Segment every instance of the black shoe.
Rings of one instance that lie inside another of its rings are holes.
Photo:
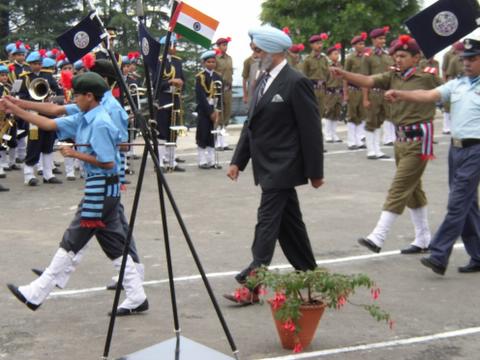
[[[32,178],[28,181],[27,185],[30,186],[38,186],[39,184],[39,183],[38,179],[34,178]]]
[[[233,149],[228,146],[224,147],[223,146],[223,151],[233,151]]]
[[[469,273],[480,272],[480,264],[472,264],[470,263],[466,265],[461,267],[458,267],[458,272],[463,273]]]
[[[3,174],[0,174],[0,179],[2,179],[6,178],[6,174],[5,173],[1,173]]]
[[[16,158],[15,162],[18,164],[20,164],[24,163],[25,159]]]
[[[55,177],[53,177],[49,179],[48,180],[44,178],[43,179],[43,183],[48,184],[62,184],[63,182]]]
[[[423,265],[429,268],[434,272],[440,275],[444,275],[446,271],[446,267],[433,261],[433,260],[428,257],[425,257],[421,259],[422,266]]]
[[[360,149],[366,149],[367,148],[366,145],[361,145],[356,148]]]
[[[38,176],[42,176],[43,174],[43,170],[38,170],[37,173]]]
[[[3,169],[6,170],[8,169],[8,171],[11,170],[21,170],[21,167],[15,164],[11,164],[8,168],[5,168]]]
[[[360,238],[359,240],[358,238],[358,243],[363,246],[367,248],[371,251],[376,253],[380,253],[381,249],[381,247],[377,246],[374,242],[367,238]]]
[[[173,169],[174,172],[185,172],[186,170],[186,169],[181,167],[177,165],[177,167],[176,165]]]
[[[256,269],[250,266],[243,270],[235,276],[235,279],[239,284],[244,285],[246,282],[247,277],[248,277],[253,270],[255,270]]]
[[[394,146],[394,143],[392,142],[387,142],[389,143],[385,143],[384,146]]]
[[[200,164],[202,165],[198,165],[198,166],[199,169],[208,170],[212,168],[207,164]]]
[[[179,158],[175,158],[175,161],[178,163],[185,163],[186,161],[186,160]]]
[[[377,156],[377,159],[390,159],[390,156],[383,154],[384,155]]]
[[[126,185],[130,185],[131,183],[132,182],[128,180],[124,180],[123,179],[122,184]]]
[[[224,147],[216,147],[215,150],[218,151],[224,151],[223,148]]]
[[[9,188],[7,188],[3,186],[0,184],[0,192],[5,192],[9,191]]]
[[[116,280],[112,280],[109,284],[106,285],[106,289],[109,290],[114,290],[112,291],[116,290],[118,283]],[[122,286],[122,290],[124,290],[123,284]]]
[[[76,179],[76,177],[74,176],[68,176],[66,177],[67,181],[75,181]]]
[[[135,308],[134,309],[118,308],[116,312],[116,316],[126,316],[138,314],[147,311],[149,308],[148,298],[142,304]],[[108,314],[110,317],[112,314],[110,311]]]
[[[135,174],[135,171],[130,169],[126,169],[125,172],[126,175],[131,175]]]
[[[222,166],[218,164],[213,164],[215,165],[211,165],[210,168],[213,169],[218,169],[216,170],[222,169]]]
[[[55,167],[54,167],[52,171],[53,174],[60,175],[62,174],[62,171],[59,169]]]
[[[334,143],[334,141],[332,140],[325,140],[325,143]]]
[[[43,274],[44,270],[41,270],[37,268],[32,268],[31,271],[36,275],[39,277]],[[57,285],[55,286],[59,289],[62,289]]]
[[[412,244],[413,245],[408,246],[408,247],[401,250],[401,254],[413,254],[424,253],[428,252],[428,248],[422,248]]]
[[[355,145],[351,145],[353,146],[348,146],[348,150],[356,150],[359,148]]]
[[[7,284],[8,289],[12,292],[12,293],[18,300],[26,305],[29,309],[33,311],[37,310],[40,306],[41,305],[36,305],[26,300],[26,299],[16,286],[12,284]]]
[[[141,157],[139,155],[135,155],[135,154],[130,157],[134,160],[139,160]]]
[[[62,164],[60,162],[56,161],[53,162],[55,167],[58,167]]]
[[[375,155],[370,155],[366,157],[368,158],[366,159],[372,160],[376,160],[379,158]]]
[[[343,140],[339,139],[338,140],[334,140],[334,143],[343,143]]]

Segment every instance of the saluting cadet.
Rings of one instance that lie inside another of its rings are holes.
[[[179,96],[175,96],[174,93],[181,93],[185,82],[182,63],[182,59],[175,55],[176,51],[176,45],[177,39],[175,34],[172,34],[169,51],[163,74],[161,74],[160,89],[158,99],[160,107],[174,102],[174,106],[170,108],[160,110],[156,112],[157,128],[159,132],[159,150],[158,148],[160,166],[164,168],[164,158],[170,159],[174,159],[174,164],[168,164],[175,172],[183,172],[186,170],[177,164],[178,160],[175,155],[176,146],[170,146],[166,149],[165,142],[176,142],[177,138],[177,134],[169,128],[172,126],[173,111],[180,109],[180,101]],[[166,41],[166,35],[160,39],[160,44],[165,45]],[[157,68],[160,69],[160,63]]]
[[[364,123],[366,114],[363,105],[363,97],[361,89],[353,84],[344,81],[344,87],[343,89],[344,99],[348,104],[347,145],[349,150],[363,149],[365,146],[362,140],[364,137]],[[354,73],[361,73],[361,68],[365,47],[365,41],[367,38],[367,33],[363,32],[361,35],[355,36],[351,41],[354,51],[346,57],[345,64],[345,70]]]
[[[325,142],[330,143],[343,141],[338,137],[336,130],[338,121],[341,120],[341,113],[343,97],[342,90],[343,92],[343,83],[341,79],[331,76],[329,76],[326,82],[325,111]],[[338,43],[327,49],[327,54],[330,66],[341,67],[340,58],[340,54],[341,44]]]
[[[324,115],[325,105],[324,103],[325,99],[325,83],[329,75],[328,70],[328,60],[326,56],[322,51],[324,41],[328,39],[328,35],[325,33],[313,35],[309,38],[310,47],[312,51],[305,59],[303,65],[303,74],[312,82],[317,100],[319,109],[320,119],[322,119]]]
[[[295,69],[299,71],[302,71],[303,62],[302,61],[301,52],[303,52],[305,48],[306,47],[302,44],[294,44],[289,49],[287,53],[287,61],[290,66]]]
[[[55,133],[39,129],[34,125],[30,125],[29,130],[29,139],[27,147],[27,154],[24,167],[24,181],[27,186],[38,186],[38,181],[34,173],[34,166],[40,161],[40,154],[42,154],[42,168],[43,182],[50,184],[59,184],[63,183],[53,175],[53,147],[55,139]],[[31,71],[25,72],[19,77],[23,80],[21,89],[18,96],[23,99],[41,101],[44,99],[32,99],[30,92],[31,83],[36,79],[44,79],[48,84],[50,91],[56,95],[60,95],[61,91],[53,77],[51,71],[42,69],[42,63],[43,59],[38,51],[34,51],[28,55],[26,60],[30,67]]]
[[[215,161],[215,148],[214,135],[210,132],[214,129],[219,117],[219,112],[217,111],[221,106],[217,101],[221,101],[221,97],[215,96],[222,87],[222,79],[219,73],[213,70],[216,68],[216,52],[211,50],[203,53],[201,57],[204,69],[196,75],[195,90],[197,104],[196,111],[198,113],[197,120],[196,142],[198,149],[198,167],[205,170],[213,168],[222,169]]]
[[[480,272],[480,233],[479,222],[480,214],[478,202],[478,190],[480,179],[480,109],[479,105],[480,81],[480,41],[472,39],[464,39],[465,50],[462,54],[464,65],[465,76],[451,81],[433,90],[399,91],[390,91],[385,95],[394,101],[435,103],[440,100],[451,100],[452,129],[452,141],[449,152],[449,189],[447,213],[442,223],[435,234],[430,245],[431,255],[420,260],[422,264],[438,274],[444,275],[456,240],[461,237],[470,259],[467,265],[458,268],[459,273],[467,273]]]
[[[227,37],[228,38],[219,38],[216,42],[218,49],[215,71],[219,74],[223,80],[223,98],[222,111],[219,115],[217,125],[222,131],[217,136],[217,141],[214,147],[221,151],[233,150],[229,147],[226,132],[226,128],[229,124],[231,118],[232,106],[232,96],[233,74],[233,64],[231,56],[227,54],[228,48],[231,38]]]
[[[259,65],[260,61],[253,50],[253,46],[250,42],[250,46],[252,49],[252,55],[245,59],[243,67],[242,76],[243,100],[244,104],[249,104],[252,97],[255,86],[255,81],[259,73]]]
[[[427,199],[422,187],[421,177],[427,165],[427,161],[433,158],[433,120],[435,113],[435,104],[417,104],[401,102],[395,104],[392,108],[393,119],[397,127],[398,136],[395,145],[395,159],[397,167],[395,175],[391,185],[379,220],[373,231],[367,236],[358,240],[360,244],[377,253],[381,251],[388,233],[398,216],[408,207],[415,230],[415,239],[411,245],[402,250],[403,255],[427,251],[431,238],[427,216]],[[418,43],[408,35],[401,35],[390,48],[399,71],[389,71],[372,76],[367,76],[345,72],[339,69],[332,70],[342,76],[348,81],[364,88],[376,88],[384,90],[394,89],[405,90],[422,89],[426,90],[433,89],[442,83],[438,76],[427,71],[421,72],[417,67],[420,57]]]
[[[81,111],[73,115],[61,118],[51,119],[25,111],[7,100],[2,100],[0,107],[19,116],[45,130],[57,132],[60,139],[74,138],[77,143],[90,144],[75,150],[71,147],[62,147],[62,155],[81,159],[84,163],[87,174],[85,193],[72,222],[65,232],[61,243],[50,264],[39,278],[27,285],[18,287],[12,284],[7,285],[11,292],[31,310],[37,310],[56,285],[64,287],[79,261],[75,255],[85,247],[91,238],[95,236],[106,255],[113,261],[114,266],[117,270],[121,267],[123,249],[127,235],[118,215],[120,211],[120,189],[117,164],[119,163],[117,145],[121,142],[119,131],[113,124],[108,114],[99,102],[109,88],[103,78],[97,74],[90,72],[74,78],[73,83],[76,102]],[[117,310],[117,315],[127,315],[148,310],[148,302],[142,284],[141,277],[136,268],[130,255],[128,255],[123,285],[125,289],[126,299]]]

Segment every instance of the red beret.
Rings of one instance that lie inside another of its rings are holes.
[[[394,54],[396,51],[401,50],[406,51],[412,54],[413,55],[417,54],[420,52],[420,48],[416,40],[408,35],[400,35],[399,38],[393,41],[389,50],[390,54]]]
[[[351,45],[354,45],[358,43],[366,40],[367,38],[367,34],[366,32],[362,32],[361,35],[355,36],[351,41]]]
[[[231,38],[229,37],[225,38],[220,38],[216,41],[216,45],[219,45],[225,43],[229,43],[231,40]]]
[[[455,43],[451,46],[455,49],[453,50],[459,51],[463,51],[465,50],[464,43],[459,41]]]
[[[339,51],[342,47],[340,43],[339,43],[335,44],[336,45],[330,47],[327,51],[327,55],[328,55],[334,51]]]
[[[293,53],[298,53],[302,52],[305,48],[306,47],[302,44],[295,44],[291,47],[290,47],[289,51]]]
[[[328,39],[328,35],[326,33],[322,33],[320,34],[313,35],[309,38],[309,42],[312,43],[319,41],[323,41],[322,42]]]
[[[381,36],[385,36],[389,31],[390,30],[388,26],[386,26],[382,28],[377,28],[372,30],[369,35],[371,39],[376,38]]]

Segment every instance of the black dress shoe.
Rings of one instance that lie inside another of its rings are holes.
[[[339,139],[338,140],[334,140],[334,143],[343,143],[343,140]]]
[[[21,164],[24,163],[25,159],[16,158],[15,161],[17,164]]]
[[[325,143],[332,143],[335,141],[331,140],[325,140]]]
[[[62,164],[60,162],[56,161],[53,162],[55,167],[58,167]]]
[[[76,179],[76,177],[74,176],[68,176],[66,177],[67,181],[75,181]]]
[[[10,165],[9,167],[4,169],[5,170],[18,170],[16,171],[21,170],[21,167],[15,164]]]
[[[30,186],[38,186],[39,184],[39,183],[38,179],[34,178],[32,178],[28,181],[27,185]]]
[[[356,148],[360,149],[366,149],[367,148],[366,145],[361,145]]]
[[[3,186],[0,184],[0,192],[5,192],[9,191],[9,188],[7,188]]]
[[[371,251],[376,253],[380,253],[381,249],[381,247],[377,246],[374,242],[367,238],[360,238],[359,240],[358,238],[358,243],[363,246],[367,248]]]
[[[55,177],[53,177],[49,179],[48,180],[44,178],[43,181],[43,183],[48,184],[62,184],[63,182],[57,178]]]
[[[376,155],[369,155],[368,157],[367,155],[367,159],[372,160],[377,160],[378,159]]]
[[[118,308],[116,312],[116,316],[126,316],[138,314],[147,311],[149,308],[148,298],[142,304],[135,308],[134,309]],[[112,314],[110,311],[108,314],[110,317]]]
[[[394,146],[394,143],[392,142],[387,142],[389,143],[385,143],[384,146]]]
[[[62,174],[62,171],[59,169],[55,167],[54,167],[52,171],[53,174],[60,175]]]
[[[186,169],[181,167],[177,165],[177,167],[176,165],[173,169],[174,172],[185,172],[186,170]]]
[[[233,151],[233,149],[228,146],[224,147],[223,146],[223,151]]]
[[[1,173],[3,174],[0,174],[0,179],[6,178],[6,174],[5,173]]]
[[[440,275],[444,275],[446,271],[446,267],[445,267],[442,265],[437,263],[428,257],[425,257],[421,259],[422,266],[423,265],[429,268],[434,272]]]
[[[390,156],[384,154],[380,156],[377,156],[377,159],[390,159]]]
[[[43,170],[38,170],[37,173],[38,176],[42,176],[43,174]]]
[[[178,163],[185,163],[186,161],[186,160],[179,158],[175,158],[175,161]]]
[[[33,311],[37,310],[40,306],[41,305],[36,305],[26,300],[26,299],[16,286],[12,284],[7,284],[8,289],[12,292],[12,293],[18,300],[26,305],[29,309]]]
[[[37,268],[32,268],[31,271],[36,275],[39,277],[43,274],[44,270],[41,270]],[[60,289],[62,289],[57,285],[55,286]]]
[[[198,165],[198,167],[199,169],[208,170],[211,168],[208,164],[200,164],[202,165]]]
[[[412,244],[413,245],[408,246],[408,247],[401,250],[401,254],[413,254],[424,253],[428,252],[428,248],[422,248]]]
[[[125,174],[130,175],[131,175],[135,174],[135,171],[130,169],[126,169],[125,172]]]
[[[461,267],[458,267],[458,272],[463,273],[469,273],[480,272],[480,264],[472,264],[470,263],[466,265]]]
[[[355,145],[351,145],[353,146],[348,146],[348,150],[356,150],[359,148]]]
[[[222,166],[218,164],[213,164],[215,165],[211,165],[210,168],[220,170],[218,169],[222,169]]]

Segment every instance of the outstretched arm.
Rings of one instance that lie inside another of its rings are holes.
[[[11,113],[32,124],[37,126],[42,129],[48,131],[56,131],[57,127],[56,122],[52,119],[30,112],[23,109],[6,99],[2,99],[0,102],[0,111]]]
[[[5,96],[8,100],[21,108],[25,110],[32,110],[45,115],[50,116],[59,117],[66,114],[65,106],[59,105],[53,103],[49,103],[37,102],[19,99],[11,96]]]
[[[331,67],[330,70],[333,76],[340,78],[349,82],[359,87],[368,88],[372,88],[374,85],[374,81],[372,77],[368,76],[362,74],[349,72],[339,68]]]
[[[390,90],[385,93],[385,99],[390,102],[403,101],[415,102],[428,103],[433,103],[441,100],[441,96],[440,92],[436,89],[430,90],[414,90],[410,91],[400,90]]]

